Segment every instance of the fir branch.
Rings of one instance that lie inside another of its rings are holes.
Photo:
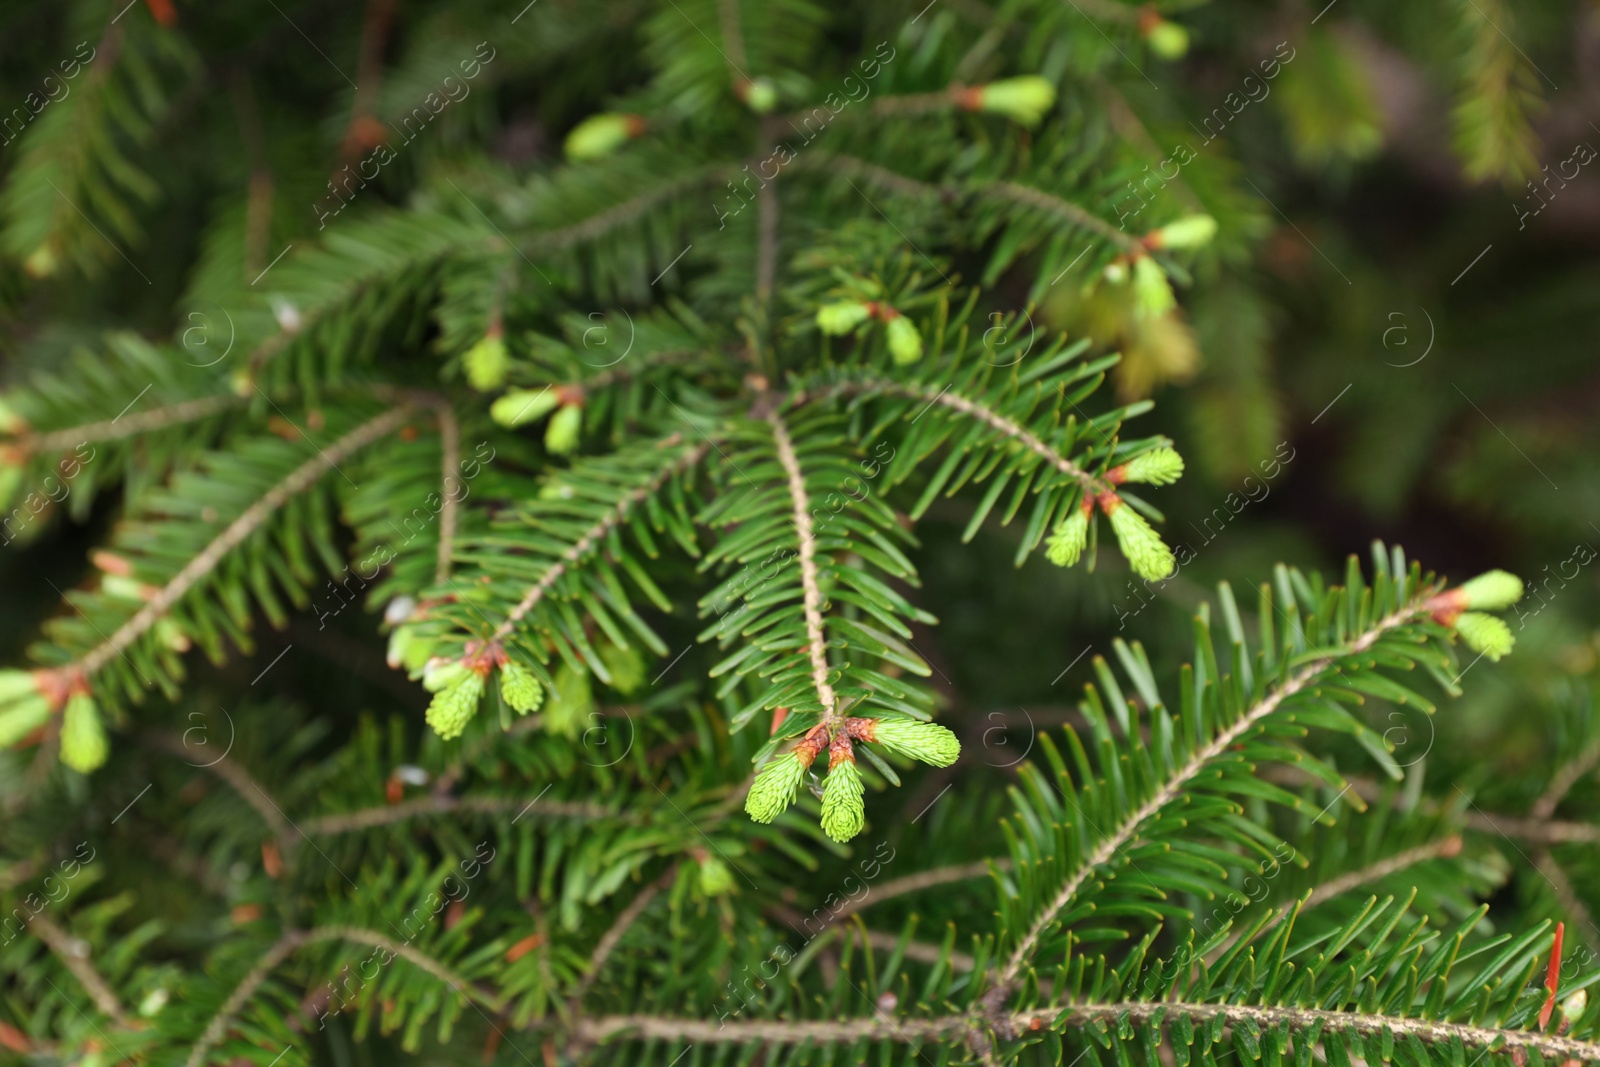
[[[1452,857],[1459,854],[1462,844],[1460,836],[1453,834],[1435,841],[1400,852],[1370,865],[1335,878],[1316,886],[1306,899],[1303,908],[1311,908],[1332,898],[1385,878],[1419,864],[1435,859]],[[1285,915],[1292,906],[1285,906]]]
[[[74,447],[82,443],[124,439],[178,424],[197,421],[224,412],[243,403],[242,399],[231,394],[192,399],[159,408],[38,434],[24,433],[10,442],[27,454],[48,454]]]
[[[1091,875],[1118,854],[1121,849],[1135,839],[1143,825],[1176,798],[1210,761],[1227,752],[1231,746],[1279,707],[1282,702],[1310,686],[1317,677],[1341,657],[1355,655],[1371,647],[1387,633],[1425,613],[1423,603],[1414,602],[1381,619],[1341,649],[1326,653],[1306,664],[1202,746],[1148,800],[1109,832],[1045,907],[1011,953],[988,997],[997,1005],[1008,996],[1042,936]]]
[[[1144,245],[1136,238],[1104,221],[1097,216],[1062,198],[1033,187],[1010,181],[999,181],[988,184],[982,184],[975,187],[979,195],[992,199],[1008,201],[1032,207],[1061,218],[1072,224],[1095,233],[1131,256],[1145,253]]]
[[[829,681],[830,668],[826,656],[826,640],[821,611],[823,602],[815,553],[815,540],[809,495],[805,487],[804,476],[785,422],[775,409],[765,416],[771,428],[778,459],[787,477],[787,488],[793,504],[793,522],[798,545],[798,566],[802,585],[807,651],[811,664],[812,683],[823,709],[824,723],[837,715],[837,699]]]
[[[399,428],[413,411],[412,406],[404,405],[389,410],[360,425],[297,468],[241,514],[112,635],[75,662],[59,670],[89,676],[118,656],[165,615],[193,586],[217,567],[225,557],[288,501],[314,484],[320,477],[346,457]]]
[[[873,888],[859,900],[848,900],[835,916],[835,921],[846,918],[874,903],[938,886],[987,877],[995,870],[1008,870],[1011,864],[1009,859],[1000,858],[930,869],[893,879]]]
[[[671,478],[698,465],[712,446],[709,440],[685,449],[673,460],[657,471],[647,483],[623,495],[612,508],[561,555],[528,590],[490,637],[491,643],[503,640],[528,613],[542,601],[562,575],[627,518],[633,507],[643,502]],[[682,440],[677,434],[659,443],[664,450],[678,445]]]
[[[434,580],[435,584],[442,584],[449,580],[453,560],[454,542],[458,519],[459,497],[450,491],[450,483],[460,479],[460,434],[459,423],[452,407],[447,400],[440,398],[434,409],[437,418],[441,440],[441,506],[439,520],[439,533]]]
[[[1600,844],[1600,825],[1578,822],[1515,817],[1488,813],[1478,810],[1466,815],[1466,823],[1469,828],[1483,832],[1496,834],[1508,838],[1541,845],[1574,844]]]
[[[581,1015],[582,1001],[602,968],[624,936],[662,890],[671,885],[678,876],[679,868],[675,863],[658,878],[644,886],[621,912],[596,943],[576,989],[569,999],[569,1013],[575,1018]]]
[[[181,736],[151,733],[141,736],[145,742],[185,761],[189,766],[209,771],[228,784],[264,821],[286,856],[298,841],[281,809],[248,771],[226,754],[212,763],[199,765],[188,763],[187,757],[194,755]]]
[[[1596,926],[1593,914],[1576,890],[1564,866],[1558,862],[1548,848],[1535,849],[1530,859],[1537,873],[1541,875],[1549,885],[1558,905],[1571,921],[1569,925],[1593,947],[1600,942],[1600,927]]]
[[[289,931],[281,936],[243,977],[204,1029],[185,1063],[185,1067],[199,1067],[213,1048],[223,1039],[235,1019],[274,970],[296,951],[311,944],[333,940],[362,944],[382,950],[403,959],[450,986],[455,993],[497,1009],[500,1002],[409,944],[397,942],[379,933],[354,926],[330,925],[306,930]]]
[[[813,153],[800,155],[789,165],[803,172],[808,171],[827,176],[840,176],[848,179],[858,179],[874,187],[909,198],[928,199],[948,196],[950,191],[940,186],[916,180],[860,158],[841,154],[826,155]]]
[[[1573,759],[1560,766],[1552,776],[1547,788],[1530,809],[1530,817],[1541,820],[1548,819],[1577,782],[1592,771],[1600,762],[1600,738],[1597,738]]]
[[[1080,483],[1086,493],[1095,494],[1112,489],[1110,484],[1092,475],[1052,448],[1027,428],[987,406],[948,389],[935,391],[928,387],[868,377],[840,384],[831,390],[836,395],[867,395],[872,394],[902,396],[949,408],[985,424],[1004,436],[1018,442],[1060,473]]]
[[[453,813],[494,814],[515,811],[558,817],[600,819],[615,815],[614,811],[600,804],[557,801],[530,801],[510,796],[426,796],[399,803],[313,817],[302,822],[302,829],[307,836],[333,836],[406,821],[412,818]]]
[[[646,215],[656,206],[702,184],[713,184],[734,171],[733,165],[717,162],[692,171],[673,181],[661,183],[632,198],[607,209],[583,221],[538,235],[533,243],[538,247],[560,250],[591,241]]]
[[[98,1010],[121,1026],[126,1026],[129,1021],[120,1002],[111,986],[98,971],[91,960],[89,943],[68,933],[48,916],[42,913],[33,917],[28,924],[87,992]]]

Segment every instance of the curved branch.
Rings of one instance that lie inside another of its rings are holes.
[[[833,921],[843,920],[872,903],[938,886],[985,877],[994,869],[1009,870],[1011,865],[1010,859],[999,858],[966,864],[929,869],[887,881],[871,890],[858,901],[850,900],[835,914]]]
[[[219,565],[223,559],[280,508],[348,456],[398,428],[413,411],[407,404],[380,414],[351,431],[289,474],[234,520],[134,615],[99,645],[64,670],[90,675],[118,656],[168,612],[197,583]]]
[[[1064,475],[1079,482],[1087,493],[1099,493],[1112,489],[1111,485],[1097,478],[1062,455],[1021,424],[969,398],[946,389],[936,392],[926,387],[873,378],[862,378],[854,381],[844,382],[825,390],[836,395],[857,395],[865,393],[896,395],[950,408],[987,425],[1001,434],[1018,442]]]
[[[227,783],[265,822],[285,855],[297,843],[298,837],[291,832],[291,826],[279,807],[270,796],[242,766],[226,755],[208,764],[188,764],[196,769],[209,771]],[[174,756],[183,757],[192,754],[181,736],[150,733],[141,737],[145,742]]]
[[[689,448],[661,469],[645,484],[621,497],[612,509],[561,555],[529,590],[492,634],[490,642],[500,642],[546,596],[555,583],[575,563],[627,517],[632,508],[655,492],[671,477],[698,464],[712,445],[708,441]],[[662,442],[662,448],[678,443],[675,435]]]
[[[1577,782],[1600,764],[1600,739],[1597,739],[1576,757],[1559,768],[1552,777],[1549,786],[1531,808],[1529,814],[1535,819],[1548,819]]]
[[[853,156],[842,155],[803,154],[789,164],[803,171],[814,171],[825,176],[858,179],[874,187],[903,196],[919,198],[948,197],[952,191],[946,188],[914,179]]]
[[[1030,186],[1008,181],[974,186],[979,195],[1026,205],[1066,220],[1072,224],[1095,233],[1131,255],[1145,253],[1145,247],[1138,239],[1111,225],[1090,212],[1060,197]]]
[[[1110,861],[1126,844],[1135,838],[1143,825],[1177,797],[1183,786],[1197,776],[1211,760],[1215,759],[1279,707],[1283,701],[1303,690],[1336,659],[1366,651],[1386,633],[1425,612],[1421,604],[1412,604],[1380,620],[1344,648],[1310,662],[1263,699],[1243,712],[1236,720],[1198,750],[1155,794],[1111,831],[1062,886],[1012,952],[988,997],[998,1006],[1010,992],[1029,957],[1047,929],[1095,871]]]
[[[658,204],[700,184],[715,181],[724,174],[733,173],[733,167],[719,163],[702,168],[675,181],[665,183],[570,226],[536,235],[536,244],[554,249],[563,249],[598,237],[647,213]]]
[[[646,885],[621,912],[599,940],[590,955],[587,968],[569,1002],[569,1012],[575,1017],[581,1014],[581,1003],[603,965],[628,931],[658,894],[675,880],[678,874],[678,865],[674,864],[656,880]]]
[[[39,434],[25,433],[10,442],[28,454],[50,453],[88,442],[121,439],[182,423],[196,421],[225,411],[242,403],[239,397],[228,395],[198,398],[151,410]]]
[[[460,440],[459,423],[449,402],[441,398],[434,408],[438,423],[441,442],[441,502],[439,536],[436,559],[435,584],[443,584],[449,579],[453,558],[453,544],[456,531],[459,498],[450,493],[449,485],[452,480],[459,482],[460,466]]]
[[[807,649],[812,669],[812,682],[823,708],[824,722],[836,716],[837,698],[828,680],[830,670],[826,655],[826,640],[821,611],[823,600],[815,554],[815,540],[810,503],[802,470],[786,425],[776,410],[767,414],[766,419],[772,430],[778,460],[786,473],[793,506],[793,520],[799,545],[798,562],[803,592],[803,606],[807,639]]]
[[[351,926],[326,926],[287,932],[264,953],[261,958],[244,976],[212,1018],[193,1047],[184,1067],[200,1067],[208,1054],[222,1039],[237,1016],[273,970],[294,952],[305,945],[332,940],[341,940],[380,948],[411,963],[449,985],[456,993],[498,1009],[499,1003],[437,961],[406,944],[399,943],[373,931]]]

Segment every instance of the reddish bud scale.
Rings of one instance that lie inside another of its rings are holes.
[[[1453,626],[1461,614],[1467,610],[1466,595],[1459,589],[1452,589],[1432,597],[1424,606],[1430,611],[1434,621],[1446,626]]]
[[[948,89],[952,100],[958,107],[971,111],[980,111],[983,103],[982,87],[954,84]]]
[[[842,722],[844,731],[850,737],[859,741],[871,743],[876,741],[877,720],[865,718],[847,717]]]
[[[1114,492],[1109,491],[1099,494],[1096,500],[1103,513],[1109,516],[1116,510],[1123,506],[1123,500]]]
[[[474,640],[467,642],[461,662],[469,669],[481,676],[487,676],[491,671],[508,662],[508,657],[503,648],[498,642],[483,642]]]
[[[829,746],[830,759],[829,763],[830,769],[844,762],[855,763],[855,758],[848,730],[840,730],[834,736]]]
[[[1139,11],[1137,21],[1138,29],[1141,35],[1147,35],[1163,21],[1154,4],[1146,4]]]
[[[556,396],[560,406],[581,406],[585,400],[585,392],[581,385],[573,384],[571,385],[563,385],[556,388]]]
[[[1126,480],[1126,464],[1122,464],[1111,469],[1105,474],[1104,480],[1110,484],[1115,485],[1123,484]]]
[[[864,305],[868,310],[868,317],[886,323],[899,318],[901,313],[895,308],[887,303],[875,301],[865,301]]]
[[[792,751],[794,756],[798,759],[803,768],[809,768],[816,757],[828,743],[824,727],[820,724],[805,735]]]
[[[636,138],[648,130],[648,122],[642,117],[635,114],[625,115],[626,131],[630,138]]]

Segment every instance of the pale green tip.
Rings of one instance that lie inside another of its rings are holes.
[[[1459,588],[1464,597],[1466,608],[1489,611],[1502,610],[1521,600],[1524,590],[1523,582],[1517,577],[1503,570],[1496,569],[1485,573],[1462,584]]]
[[[423,673],[423,686],[428,692],[437,693],[453,686],[471,672],[459,659],[440,662],[430,662],[425,665]]]
[[[395,628],[390,637],[386,661],[391,669],[405,669],[412,674],[423,669],[437,644],[435,639],[421,635],[417,627],[404,624]]]
[[[543,688],[530,670],[509,660],[499,667],[499,683],[501,696],[510,707],[521,715],[538,710],[543,700]]]
[[[555,687],[549,703],[545,708],[544,728],[551,733],[575,739],[582,734],[594,709],[591,680],[587,673],[563,664],[554,677]]]
[[[842,843],[850,840],[860,832],[864,825],[864,791],[859,772],[853,760],[842,760],[832,766],[825,782],[822,804],[821,825],[825,833],[834,840]]]
[[[1176,565],[1173,553],[1146,520],[1129,506],[1124,503],[1112,507],[1108,512],[1108,517],[1120,547],[1134,572],[1147,580],[1157,580],[1170,576]]]
[[[63,716],[60,738],[60,760],[69,767],[86,774],[104,764],[109,754],[109,744],[95,701],[87,693],[77,693],[68,699]]]
[[[37,680],[32,671],[16,669],[0,669],[0,704],[6,704],[15,701],[40,695]]]
[[[700,891],[707,896],[719,896],[730,892],[735,888],[732,873],[727,863],[717,856],[708,856],[698,864],[698,882]]]
[[[1133,263],[1133,280],[1135,312],[1142,317],[1151,318],[1158,317],[1172,310],[1176,305],[1175,297],[1165,273],[1159,264],[1150,256],[1142,256]]]
[[[744,102],[756,114],[766,114],[773,110],[778,101],[777,89],[771,79],[763,76],[754,79],[746,83],[743,94]]]
[[[955,734],[946,727],[930,722],[907,718],[876,720],[873,730],[873,740],[893,752],[940,767],[946,767],[955,763],[960,754],[960,744]]]
[[[609,155],[642,130],[642,124],[636,116],[619,113],[603,113],[588,117],[571,131],[565,141],[565,151],[568,158],[577,161],[597,159]]]
[[[1465,612],[1455,621],[1455,628],[1469,648],[1495,661],[1510,653],[1514,644],[1514,638],[1507,624],[1498,617],[1478,612]]]
[[[1086,547],[1089,519],[1087,512],[1081,507],[1074,507],[1072,513],[1059,524],[1048,540],[1046,554],[1050,561],[1059,566],[1071,566],[1077,563]]]
[[[17,694],[4,700],[0,713],[0,747],[9,747],[19,742],[48,722],[51,712],[47,699],[35,689],[27,694]],[[5,672],[24,674],[29,672]]]
[[[491,333],[480,339],[463,356],[468,383],[475,389],[481,391],[492,391],[503,385],[509,369],[509,360],[507,348],[502,336],[497,333]]]
[[[1035,75],[1027,75],[989,83],[979,89],[979,106],[982,110],[1003,114],[1019,124],[1030,127],[1037,125],[1054,104],[1056,99],[1056,87],[1045,78]]]
[[[1160,58],[1167,60],[1175,60],[1183,57],[1189,48],[1189,34],[1186,28],[1179,24],[1164,19],[1156,22],[1146,33],[1146,38],[1153,53]]]
[[[898,316],[887,323],[887,341],[894,363],[898,365],[906,365],[919,361],[923,353],[923,345],[921,337],[914,323],[904,316]]]
[[[791,752],[772,758],[756,775],[746,799],[745,810],[755,822],[770,823],[792,803],[805,774],[806,769],[795,754]]]
[[[1174,249],[1200,248],[1210,242],[1217,232],[1218,225],[1215,219],[1207,214],[1187,216],[1161,227],[1152,234],[1156,247]]]
[[[507,428],[515,428],[543,417],[558,405],[559,398],[553,388],[546,387],[538,390],[511,390],[493,402],[490,409],[491,418],[498,424]]]
[[[834,335],[846,334],[868,318],[870,314],[870,309],[866,302],[851,300],[830,303],[820,307],[816,314],[817,325],[825,334]]]
[[[1180,454],[1170,447],[1163,447],[1141,454],[1123,465],[1123,480],[1127,482],[1162,485],[1175,483],[1184,473],[1184,462]]]
[[[426,712],[426,721],[442,739],[449,740],[459,737],[475,714],[484,689],[484,678],[472,670],[465,670],[464,675],[456,679],[454,683],[436,692]]]
[[[545,444],[548,451],[557,456],[573,452],[578,446],[582,422],[582,407],[576,404],[563,406],[551,419],[546,428]]]

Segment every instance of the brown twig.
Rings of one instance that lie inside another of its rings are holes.
[[[29,923],[40,939],[73,975],[88,994],[98,1010],[119,1025],[127,1026],[128,1019],[113,989],[95,967],[90,957],[90,946],[88,942],[69,934],[43,913],[33,916]]]

